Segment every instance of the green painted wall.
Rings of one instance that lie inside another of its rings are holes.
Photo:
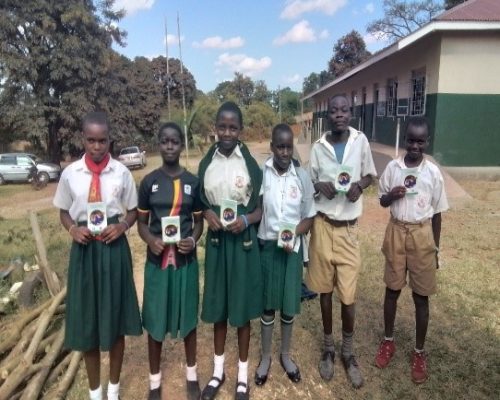
[[[436,115],[434,148],[432,154],[442,165],[457,166],[500,166],[500,95],[440,94],[428,96],[428,101],[435,102]]]

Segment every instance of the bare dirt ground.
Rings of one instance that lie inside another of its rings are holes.
[[[498,291],[498,267],[500,263],[500,246],[498,240],[500,228],[500,182],[460,181],[473,200],[453,202],[451,210],[444,215],[441,251],[443,266],[438,273],[439,293],[431,299],[431,318],[427,344],[430,378],[425,385],[415,386],[410,382],[408,357],[414,342],[414,319],[410,291],[404,290],[400,299],[396,324],[398,350],[390,367],[382,372],[372,364],[383,329],[382,310],[384,287],[382,281],[383,263],[380,247],[389,212],[379,206],[374,189],[369,190],[364,199],[364,214],[360,221],[363,267],[358,287],[357,317],[355,341],[356,353],[365,377],[365,387],[356,391],[350,387],[340,361],[336,360],[334,380],[323,382],[317,370],[322,334],[319,303],[316,299],[302,303],[302,311],[296,320],[291,355],[301,369],[303,381],[295,385],[290,382],[279,364],[279,322],[275,328],[273,360],[268,381],[264,387],[258,389],[253,383],[253,376],[260,357],[260,329],[258,321],[253,321],[249,361],[249,380],[252,399],[406,399],[484,399],[497,398],[500,381],[498,366],[500,343],[500,299]],[[147,399],[148,363],[145,333],[142,337],[127,338],[126,350],[121,382],[121,399]],[[185,399],[185,362],[183,341],[167,339],[164,343],[162,362],[163,382],[163,399]],[[40,192],[13,190],[12,194],[0,197],[0,215],[5,218],[13,218],[31,207],[40,210],[50,206],[55,188],[53,184]],[[198,375],[202,387],[210,380],[213,359],[212,326],[200,321],[198,329]],[[219,400],[233,399],[237,373],[237,343],[234,329],[229,329],[226,345],[226,381],[218,395]],[[145,247],[133,228],[129,235],[134,261],[134,274],[139,301],[142,302]],[[85,399],[88,393],[83,365],[67,399]],[[338,302],[334,302],[334,333],[336,347],[340,347],[340,315]],[[251,150],[260,163],[268,156],[269,143],[256,143]],[[133,171],[137,181],[148,171],[159,165],[157,159],[144,170]],[[108,364],[107,356],[103,355],[102,379],[106,388]],[[196,170],[199,159],[190,161],[190,170]],[[203,267],[201,267],[201,291],[203,280]]]

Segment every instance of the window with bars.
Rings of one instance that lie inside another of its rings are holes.
[[[411,96],[410,113],[412,115],[421,115],[425,114],[425,84],[426,86],[425,70],[423,71],[412,71],[411,89],[412,97]]]
[[[389,79],[388,82],[387,87],[386,110],[386,115],[389,116],[396,116],[397,100],[397,94],[398,82],[394,79]]]

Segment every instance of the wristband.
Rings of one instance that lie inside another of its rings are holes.
[[[245,224],[245,228],[248,228],[249,224],[248,219],[246,215],[241,215],[242,218]]]
[[[73,224],[69,227],[68,232],[71,236],[71,231],[72,229],[77,227],[77,225],[75,224]]]
[[[196,247],[196,243],[195,239],[191,236],[190,236],[186,238],[192,240],[193,244],[193,247]]]
[[[131,229],[130,228],[130,226],[126,220],[122,220],[121,223],[123,223],[126,227],[127,230]]]

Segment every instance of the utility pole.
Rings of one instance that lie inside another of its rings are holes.
[[[170,82],[169,65],[168,44],[167,20],[166,16],[165,15],[165,46],[166,52],[167,72],[166,84],[167,90],[167,99],[168,117],[169,121],[171,120],[171,116],[170,89]]]
[[[185,139],[186,165],[186,169],[190,168],[189,167],[189,144],[188,140],[187,121],[186,107],[185,98],[185,93],[184,78],[183,67],[182,54],[181,45],[180,22],[179,14],[177,11],[177,22],[178,34],[179,52],[181,79],[182,102],[183,106],[184,127]]]

